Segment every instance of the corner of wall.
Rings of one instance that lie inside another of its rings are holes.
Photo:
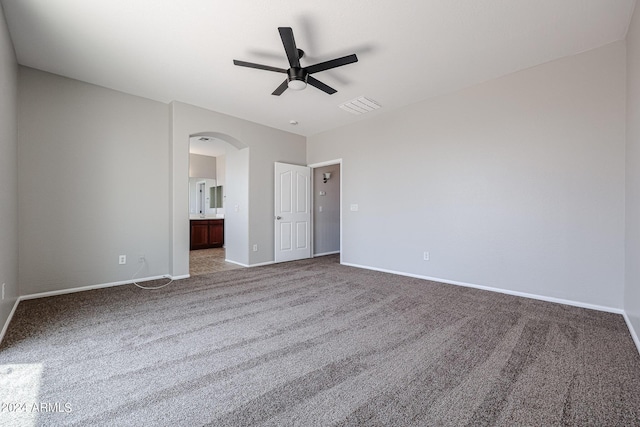
[[[623,304],[626,320],[632,336],[640,353],[640,342],[638,338],[640,331],[640,266],[638,262],[640,255],[640,204],[640,78],[638,74],[640,70],[640,8],[637,3],[627,30],[626,45],[626,135],[625,158],[625,279],[623,299]]]
[[[4,289],[4,298],[0,303],[0,340],[2,339],[17,305],[19,291],[18,278],[18,178],[17,153],[18,149],[17,136],[17,114],[18,104],[17,97],[18,75],[18,65],[13,45],[9,33],[2,7],[0,7],[0,85],[3,89],[0,93],[0,180],[4,191],[0,192],[0,257],[0,284]]]

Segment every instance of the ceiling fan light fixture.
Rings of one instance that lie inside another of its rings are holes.
[[[302,90],[306,88],[307,84],[304,80],[293,79],[288,81],[288,88],[294,90]]]

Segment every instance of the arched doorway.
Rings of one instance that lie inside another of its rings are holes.
[[[248,201],[249,197],[249,146],[228,133],[203,130],[208,128],[225,127],[223,122],[218,119],[217,115],[185,104],[174,102],[172,106],[172,116],[170,168],[171,172],[170,191],[171,196],[169,201],[171,214],[169,235],[170,241],[170,275],[176,279],[189,277],[189,245],[190,241],[189,218],[189,146],[191,137],[207,136],[224,141],[234,148],[227,153],[226,158],[227,169],[233,169],[238,178],[227,184],[227,196],[225,202],[230,208],[225,209],[225,236],[231,244],[226,247],[226,257],[230,260],[242,265],[248,265],[249,249],[248,235],[249,223]]]
[[[208,145],[215,145],[219,155],[224,151],[225,184],[223,190],[225,196],[223,202],[225,253],[225,260],[233,263],[242,265],[246,264],[248,224],[248,172],[249,165],[248,147],[235,138],[227,134],[211,131],[194,133],[189,136],[189,148],[194,141],[200,141]]]
[[[189,275],[207,274],[238,267],[238,262],[234,261],[233,254],[238,252],[237,231],[237,217],[232,201],[238,198],[238,186],[236,181],[244,179],[235,168],[227,169],[227,156],[234,158],[239,148],[228,141],[229,136],[213,132],[197,133],[190,137],[189,150],[189,214],[190,230]],[[227,248],[231,256],[227,257]]]

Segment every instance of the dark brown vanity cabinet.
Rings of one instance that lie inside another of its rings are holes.
[[[190,249],[193,250],[210,248],[221,247],[224,245],[224,219],[199,219],[199,220],[190,220]]]

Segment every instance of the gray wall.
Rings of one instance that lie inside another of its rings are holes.
[[[148,277],[167,274],[169,253],[168,170],[169,110],[167,105],[32,69],[20,66],[18,127],[19,143],[19,270],[20,294],[28,294],[129,280],[139,267],[138,255],[145,254],[148,265],[139,276]],[[119,254],[127,255],[127,265],[118,265]]]
[[[313,220],[313,241],[314,249],[313,253],[319,255],[340,251],[340,164],[333,165],[314,168],[313,173],[313,187],[314,191],[313,200],[314,207]],[[331,178],[324,184],[323,175],[324,172],[331,172]],[[319,194],[324,191],[324,195]]]
[[[626,168],[626,269],[625,302],[624,307],[636,333],[640,333],[640,7],[636,7],[627,37],[627,127]]]
[[[222,186],[226,185],[226,160],[225,155],[218,155],[216,158],[216,177],[217,185],[222,185]]]
[[[190,153],[189,158],[189,177],[208,178],[217,179],[216,170],[216,158],[211,156],[202,155],[194,154]]]
[[[223,207],[217,210],[218,214],[224,214],[227,206],[227,195],[228,189],[226,185],[226,164],[227,160],[225,155],[218,155],[216,158],[216,179],[217,185],[223,187]],[[233,176],[233,172],[231,172],[231,176]]]
[[[625,100],[625,42],[619,42],[595,50],[542,65],[481,84],[462,91],[381,115],[375,118],[308,138],[308,162],[312,164],[342,157],[343,191],[343,233],[342,260],[346,263],[569,300],[620,309],[623,305],[624,270]],[[430,261],[423,261],[423,251],[430,251]],[[350,204],[359,204],[359,211],[350,211]]]
[[[18,211],[17,126],[17,82],[18,68],[12,44],[8,32],[2,8],[0,5],[0,286],[5,282],[5,299],[0,302],[0,329],[1,331],[19,294],[18,289]]]
[[[224,190],[226,197],[224,201],[225,209],[224,231],[225,235],[225,256],[227,260],[242,264],[248,264],[249,216],[247,207],[249,203],[249,160],[250,152],[249,147],[241,150],[227,150],[226,156],[227,180]],[[235,205],[239,207],[238,211],[234,210]]]

